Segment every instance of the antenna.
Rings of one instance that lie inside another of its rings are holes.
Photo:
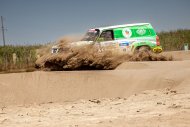
[[[3,42],[3,46],[5,46],[5,33],[4,32],[5,30],[3,22],[3,16],[1,16],[1,20],[2,28],[1,26],[2,32]]]

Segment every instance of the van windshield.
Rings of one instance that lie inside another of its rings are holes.
[[[82,41],[95,41],[99,34],[99,30],[97,29],[92,29],[88,30],[88,31],[83,38]]]

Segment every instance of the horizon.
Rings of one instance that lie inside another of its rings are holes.
[[[140,1],[136,0],[137,1],[120,0],[116,1],[108,0],[103,1],[97,0],[98,1],[86,0],[76,1],[72,0],[68,1],[54,0],[56,1],[46,0],[35,0],[31,1],[19,0],[0,0],[0,16],[3,16],[4,20],[4,27],[8,29],[5,33],[6,44],[17,45],[22,45],[43,44],[56,41],[59,38],[67,35],[84,34],[88,29],[96,27],[105,26],[146,22],[151,23],[154,28],[156,32],[169,31],[175,31],[179,29],[190,29],[190,15],[189,17],[190,10],[189,6],[190,2],[189,0],[162,0],[158,1],[154,0],[151,1],[147,0]],[[2,32],[0,32],[0,45],[4,44],[3,43],[2,38]]]

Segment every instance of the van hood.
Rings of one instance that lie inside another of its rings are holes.
[[[93,41],[79,41],[75,42],[73,42],[72,41],[71,46],[81,46],[88,45],[93,43]]]
[[[73,42],[69,43],[69,47],[71,48],[72,47],[76,47],[88,45],[93,43],[93,41],[76,41],[78,42]],[[52,45],[51,53],[58,53],[60,49],[59,45],[54,45],[53,47]]]

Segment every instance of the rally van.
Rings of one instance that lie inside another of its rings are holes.
[[[106,27],[104,27],[89,29],[81,41],[71,43],[71,45],[76,46],[80,46],[87,45],[91,44],[98,45],[100,49],[105,49],[109,47],[114,47],[115,50],[118,50],[124,52],[131,52],[133,53],[145,50],[147,50],[151,51],[155,53],[159,53],[162,52],[162,48],[160,45],[159,38],[156,34],[155,30],[154,29],[150,23],[138,23],[134,24],[130,24],[118,25]],[[57,46],[53,46],[52,49],[52,53],[58,53],[59,51],[59,47]]]

